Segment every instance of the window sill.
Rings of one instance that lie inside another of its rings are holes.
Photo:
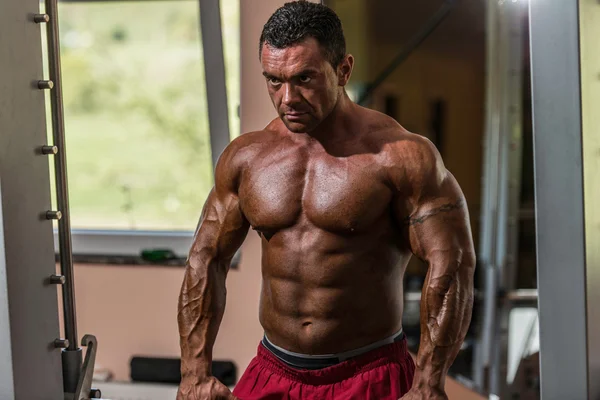
[[[149,261],[140,256],[122,255],[105,255],[83,254],[73,254],[73,263],[81,265],[89,264],[98,265],[130,266],[151,267],[185,267],[186,263],[186,258],[178,258],[156,261]],[[59,254],[56,254],[56,263],[60,262]]]
[[[72,230],[72,238],[73,258],[75,264],[98,264],[132,266],[166,266],[181,267],[185,266],[189,251],[193,241],[193,232],[143,231],[128,231]],[[237,269],[241,258],[240,249],[231,261],[231,269]],[[55,230],[55,250],[57,262],[59,249],[58,240],[58,232]]]

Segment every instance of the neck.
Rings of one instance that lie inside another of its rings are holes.
[[[343,88],[340,96],[334,108],[328,116],[313,130],[307,133],[307,135],[321,142],[325,141],[336,141],[343,137],[347,137],[349,133],[350,119],[352,115],[353,109],[356,105],[351,100]]]

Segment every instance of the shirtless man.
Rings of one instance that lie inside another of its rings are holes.
[[[227,147],[216,166],[215,185],[206,202],[190,253],[179,302],[178,316],[182,353],[182,378],[178,400],[231,399],[326,399],[381,400],[446,399],[444,388],[447,371],[458,352],[470,322],[473,294],[474,253],[465,199],[454,177],[447,171],[435,147],[423,137],[407,131],[389,117],[354,104],[343,89],[350,78],[355,59],[346,53],[342,25],[333,11],[322,5],[302,1],[288,3],[274,13],[265,26],[260,41],[260,58],[268,91],[279,116],[262,131],[243,134]],[[256,355],[232,393],[211,376],[212,349],[224,311],[226,294],[225,282],[231,260],[252,227],[262,238],[262,287],[259,318],[265,333]],[[420,348],[415,365],[407,351],[401,325],[403,305],[402,279],[412,253],[430,265],[422,292]]]

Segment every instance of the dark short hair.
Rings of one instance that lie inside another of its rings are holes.
[[[286,3],[272,15],[264,26],[260,39],[259,52],[260,59],[264,43],[278,49],[288,48],[310,37],[316,39],[322,48],[325,56],[334,68],[338,66],[346,55],[346,44],[341,22],[338,16],[328,6],[301,0]]]

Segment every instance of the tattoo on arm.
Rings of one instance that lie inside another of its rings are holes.
[[[446,213],[455,210],[463,208],[466,203],[462,199],[457,202],[453,203],[448,203],[428,211],[420,215],[406,217],[403,221],[404,225],[412,226],[423,223],[428,219],[433,216],[437,215],[441,213]]]

